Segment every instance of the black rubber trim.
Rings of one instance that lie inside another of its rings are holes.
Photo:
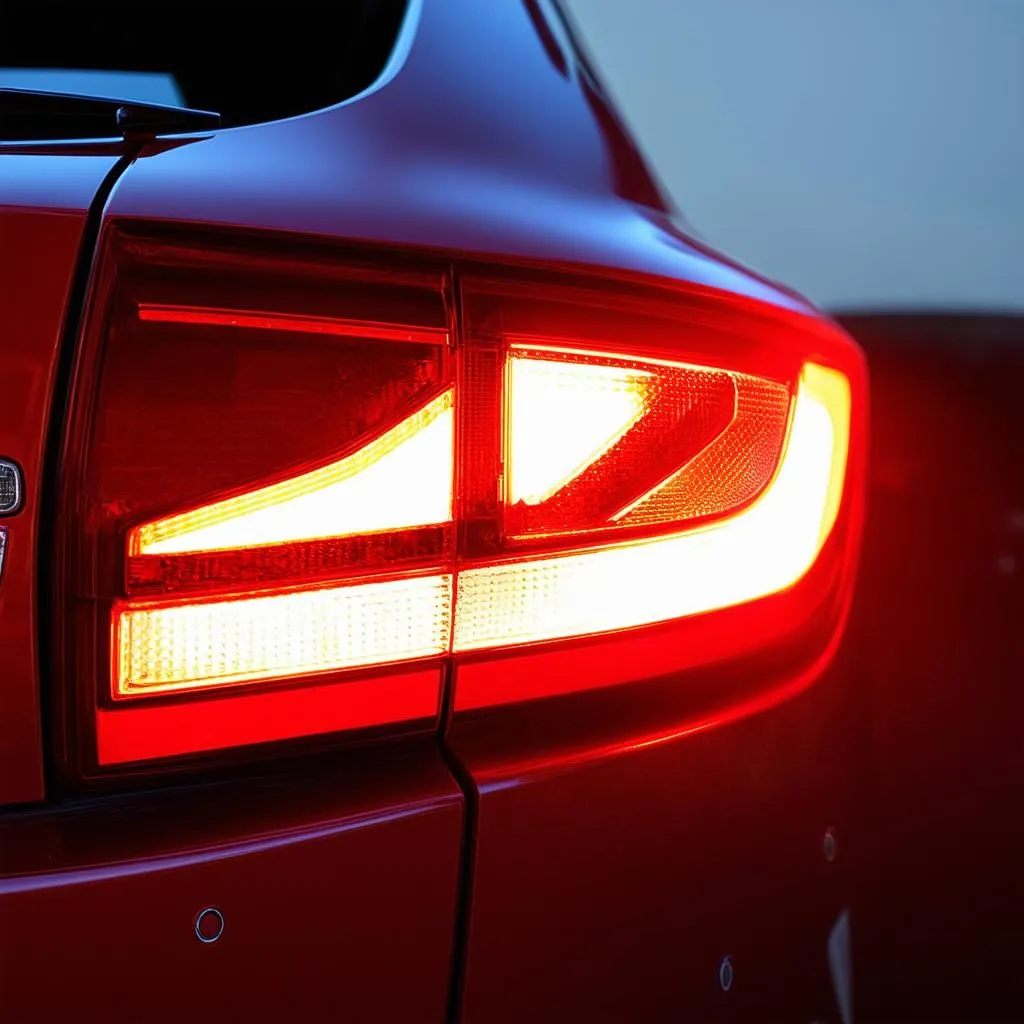
[[[114,186],[145,145],[145,139],[136,143],[126,142],[124,151],[104,177],[89,207],[68,294],[51,397],[51,408],[45,443],[37,540],[37,631],[44,788],[47,798],[52,798],[58,787],[54,746],[54,708],[52,647],[54,639],[53,607],[56,598],[53,566],[60,455],[67,420],[71,378],[104,212]]]
[[[457,1024],[461,1019],[469,945],[469,937],[475,876],[479,813],[479,793],[471,773],[447,745],[447,734],[453,706],[453,666],[446,668],[443,690],[443,709],[440,751],[446,766],[462,790],[465,801],[458,883],[452,943],[448,1001],[445,1020],[450,1024]]]
[[[454,666],[450,660],[444,671],[439,738],[440,754],[451,775],[462,791],[464,799],[464,810],[458,881],[452,941],[448,996],[445,1021],[455,1024],[461,1019],[467,964],[478,836],[479,792],[470,772],[450,747],[448,738],[454,711]],[[453,267],[446,277],[444,295],[448,314],[450,335],[455,349],[456,383],[459,375],[458,354],[464,335],[462,288],[458,273]],[[458,576],[453,572],[452,608],[457,600]],[[460,470],[456,467],[456,485]]]

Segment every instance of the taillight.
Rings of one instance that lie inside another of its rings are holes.
[[[454,626],[453,711],[459,712],[650,679],[676,677],[682,689],[690,671],[759,657],[764,686],[772,686],[768,664],[798,676],[832,646],[845,618],[859,535],[864,474],[866,374],[860,353],[849,339],[823,320],[687,286],[672,293],[607,284],[601,293],[539,282],[464,280],[464,353],[460,366],[458,477],[460,485]]]
[[[811,566],[834,525],[845,476],[850,412],[849,382],[841,372],[805,362],[791,403],[785,388],[740,376],[735,387],[769,395],[753,415],[772,421],[767,427],[745,425],[738,398],[728,424],[709,434],[697,452],[686,444],[669,456],[654,443],[654,451],[634,454],[625,465],[630,474],[646,482],[647,463],[675,463],[651,488],[639,483],[641,495],[587,527],[629,530],[635,515],[642,525],[660,524],[662,533],[616,542],[612,533],[603,544],[572,553],[525,557],[463,570],[459,575],[459,604],[454,636],[454,650],[468,650],[601,633],[700,614],[761,598],[795,584]],[[600,457],[578,471],[576,479],[593,467],[593,506],[603,501],[609,510],[624,500],[621,493],[608,505],[605,499],[618,480],[606,484],[600,476]],[[558,448],[558,437],[535,437],[530,452],[519,451],[518,458],[547,460],[545,446]],[[512,403],[509,416],[529,416],[531,408]],[[785,454],[780,457],[791,404],[793,408]],[[648,505],[660,510],[660,517],[636,515]],[[733,430],[745,438],[740,444],[727,438]],[[561,490],[571,490],[575,480],[565,480]],[[776,389],[786,397],[774,402]],[[612,461],[614,447],[602,458]]]
[[[64,737],[68,759],[86,771],[325,733],[436,728],[445,672],[454,670],[455,711],[621,682],[733,656],[718,620],[736,609],[760,618],[745,640],[763,648],[793,638],[842,592],[856,540],[862,453],[863,367],[851,342],[817,319],[711,293],[610,283],[600,291],[545,280],[464,278],[458,294],[442,266],[361,263],[207,244],[196,247],[119,230],[108,233],[78,368],[62,472],[60,664],[68,698]]]

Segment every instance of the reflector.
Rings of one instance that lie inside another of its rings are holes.
[[[742,505],[751,499],[767,484],[778,465],[783,445],[791,400],[788,389],[774,382],[735,373],[736,395],[735,412],[728,428],[674,472],[641,496],[615,513],[612,519],[623,526],[635,526],[716,516]]]

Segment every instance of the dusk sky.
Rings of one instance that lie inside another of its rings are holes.
[[[1024,0],[620,0],[566,0],[609,87],[673,198],[707,241],[835,309],[869,305],[1024,309]]]

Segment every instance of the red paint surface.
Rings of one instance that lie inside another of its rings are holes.
[[[700,1020],[770,1012],[787,1019],[827,1019],[834,1015],[825,956],[826,937],[840,911],[855,900],[849,873],[857,861],[856,784],[862,756],[862,697],[841,640],[852,593],[850,575],[818,571],[779,598],[717,615],[717,632],[701,619],[541,654],[456,668],[456,693],[465,674],[482,689],[493,683],[535,693],[569,690],[563,680],[579,677],[575,693],[456,714],[447,741],[477,785],[477,830],[464,985],[465,1021],[675,1019],[684,1012]],[[850,842],[840,863],[825,865],[821,845],[827,827],[836,827]],[[745,975],[726,1001],[716,983],[717,965],[726,954]],[[779,624],[791,621],[802,597],[811,600],[784,641]]]
[[[826,939],[836,917],[851,900],[851,870],[859,858],[853,801],[861,752],[853,680],[844,664],[835,664],[805,693],[759,713],[755,702],[743,704],[740,719],[724,724],[713,694],[726,680],[704,679],[705,714],[680,712],[697,697],[679,678],[597,694],[545,702],[544,717],[535,706],[457,723],[450,739],[480,783],[478,837],[465,983],[463,1021],[837,1019],[827,974]],[[737,979],[728,997],[717,986],[718,964],[729,954]],[[831,825],[841,838],[837,860],[829,865],[821,854],[824,831]],[[663,732],[675,709],[675,734]]]
[[[546,51],[522,0],[452,0],[437,2],[417,4],[405,57],[381,86],[353,101],[306,116],[216,133],[138,160],[112,194],[108,216],[224,225],[365,243],[466,253],[525,262],[574,264],[684,280],[806,311],[806,302],[710,251],[683,233],[608,101],[580,71],[567,80]]]
[[[24,477],[24,506],[18,515],[0,519],[8,534],[0,601],[0,804],[36,800],[43,796],[39,709],[39,675],[36,646],[38,585],[37,553],[43,456],[56,363],[67,298],[89,203],[115,157],[43,156],[0,150],[0,380],[0,456],[18,462]]]
[[[263,774],[212,786],[115,798],[5,818],[0,824],[3,875],[0,880],[0,1001],[5,1021],[151,1020],[156,1021],[314,1019],[440,1021],[444,1015],[457,884],[462,797],[429,744],[418,747],[376,751],[277,775]],[[194,932],[195,917],[210,906],[224,915],[224,932],[214,944],[201,944]]]

